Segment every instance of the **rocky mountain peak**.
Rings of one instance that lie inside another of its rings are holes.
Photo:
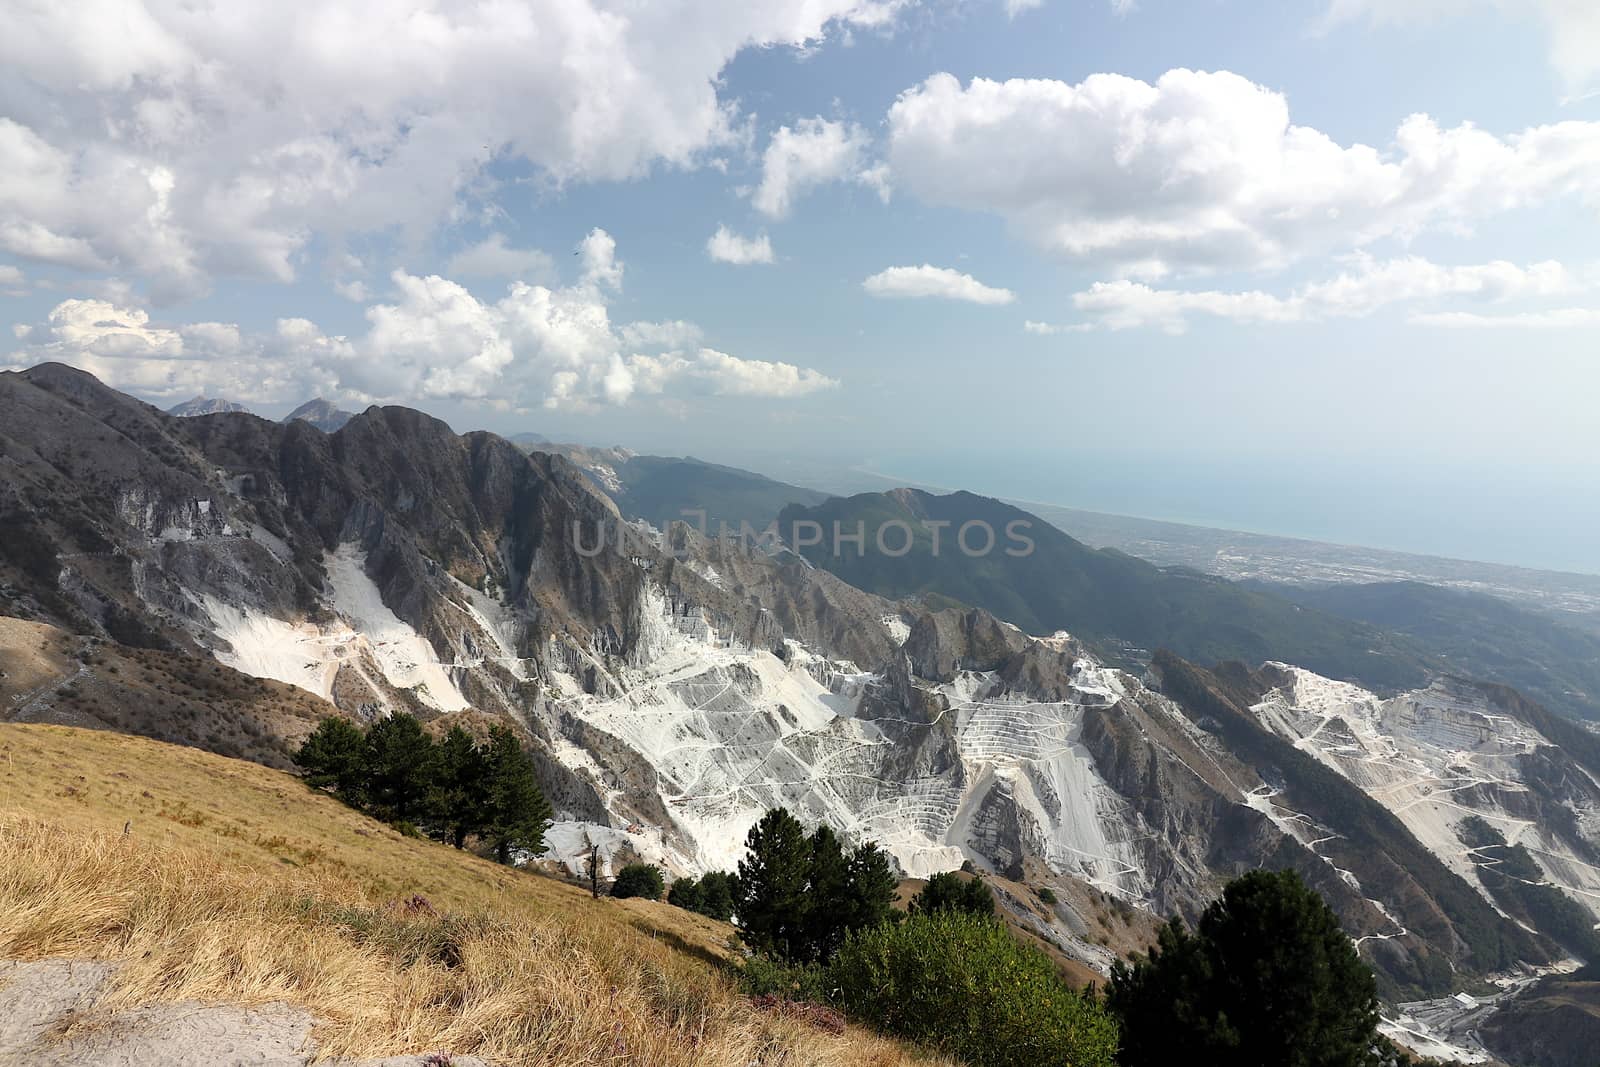
[[[338,408],[334,403],[319,397],[303,403],[284,417],[283,422],[304,421],[328,433],[334,433],[355,417],[355,413]]]

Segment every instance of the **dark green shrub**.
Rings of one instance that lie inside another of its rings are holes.
[[[1110,1067],[1114,1062],[1118,1041],[1117,1024],[1092,996],[1073,991],[1044,953],[1020,943],[998,922],[962,911],[917,912],[901,922],[850,934],[827,971],[827,985],[837,1004],[852,1016],[880,1031],[920,1043],[979,1067],[1009,1067],[1016,1064],[1048,1064],[1072,1067]]]
[[[1038,888],[1037,895],[1039,900],[1046,905],[1053,907],[1058,904],[1058,899],[1052,888],[1047,886]]]
[[[771,996],[790,1001],[802,1001],[823,1004],[828,1003],[827,969],[817,964],[790,964],[769,956],[758,955],[746,959],[739,970],[738,983],[741,991],[754,997]]]
[[[640,897],[652,900],[659,900],[664,892],[664,880],[660,869],[650,864],[637,863],[625,866],[618,874],[611,887],[611,895],[617,898]]]

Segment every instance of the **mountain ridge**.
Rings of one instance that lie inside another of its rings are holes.
[[[333,433],[340,429],[357,414],[339,408],[328,400],[318,397],[307,401],[296,407],[283,418],[283,422],[303,421],[327,433]]]
[[[189,417],[228,412],[245,412],[249,410],[245,405],[224,399],[197,396],[167,409],[166,414],[179,417]]]
[[[1336,676],[1356,678],[1379,687],[1415,687],[1426,675],[1426,658],[1374,628],[1301,609],[1280,598],[1252,592],[1221,579],[1187,570],[1164,570],[1114,550],[1094,550],[1019,508],[963,491],[941,496],[906,488],[888,493],[835,498],[812,508],[791,506],[780,515],[780,527],[791,531],[797,523],[817,523],[823,530],[864,528],[868,547],[876,549],[890,523],[912,528],[911,550],[899,555],[870,550],[830,551],[827,543],[799,550],[814,564],[830,570],[855,585],[891,597],[933,594],[984,608],[1040,635],[1062,629],[1096,642],[1129,642],[1146,652],[1162,646],[1196,661],[1285,659]],[[958,539],[967,524],[980,524],[991,550],[970,554]],[[1000,534],[1023,529],[1030,545],[1008,546]]]
[[[1580,729],[1506,689],[1460,684],[1419,666],[1418,686],[1371,691],[1290,666],[1201,667],[1168,653],[1122,670],[1075,634],[1033,635],[987,610],[877,595],[791,551],[632,522],[577,464],[479,432],[461,435],[419,411],[374,406],[332,434],[243,414],[173,418],[65,367],[0,374],[0,520],[17,533],[0,544],[3,611],[95,640],[164,649],[151,677],[178,679],[211,663],[287,685],[357,721],[408,710],[440,728],[465,715],[512,723],[531,748],[558,816],[549,859],[574,871],[596,849],[606,870],[640,858],[686,873],[729,867],[752,820],[780,804],[853,840],[877,839],[909,875],[960,866],[1086,883],[1135,907],[1192,915],[1231,876],[1252,867],[1294,867],[1325,893],[1391,997],[1441,993],[1521,967],[1550,966],[1560,950],[1494,911],[1455,832],[1463,808],[1514,828],[1550,881],[1594,912],[1600,889],[1590,873],[1600,796]],[[1050,928],[1072,960],[1104,973],[1112,958],[1061,915]],[[1062,556],[1165,582],[1158,568],[1071,543]],[[881,517],[940,516],[946,498],[878,497]],[[137,660],[119,650],[85,666],[95,692]],[[1021,514],[967,494],[954,503],[1000,521]],[[54,692],[25,701],[41,716],[73,713]],[[205,748],[220,745],[201,727],[175,736]],[[1382,777],[1412,767],[1415,786]]]

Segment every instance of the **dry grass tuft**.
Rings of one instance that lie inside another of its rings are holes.
[[[760,1011],[734,990],[716,960],[728,928],[659,904],[595,900],[553,880],[503,869],[441,846],[400,838],[273,771],[138,739],[53,727],[0,726],[0,774],[33,768],[40,804],[22,803],[21,790],[7,788],[0,818],[0,958],[94,958],[119,965],[107,997],[94,1014],[158,1002],[294,1003],[313,1011],[322,1056],[372,1057],[444,1049],[508,1064],[795,1065],[894,1065],[915,1059],[904,1047],[851,1028],[837,1034],[802,1016]],[[153,775],[206,794],[144,798],[148,804],[207,814],[206,820],[165,819],[158,837],[122,834],[123,812],[94,803],[94,788],[64,799],[50,781],[81,781],[64,752],[73,748],[137,797]],[[228,833],[248,811],[251,790],[181,776],[197,758],[250,783],[291,799],[280,812],[251,826],[255,838]],[[337,859],[327,842],[357,830],[358,853]],[[118,769],[95,746],[121,750]],[[407,879],[411,861],[423,878]]]

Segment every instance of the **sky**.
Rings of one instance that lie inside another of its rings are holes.
[[[783,470],[785,457],[1068,506],[1543,567],[1600,572],[1600,242],[1600,7],[1587,0],[706,0],[326,0],[311,6],[248,0],[93,0],[67,5],[25,2],[0,7],[0,329],[0,368],[62,360],[157,404],[219,395],[275,417],[308,397],[417,406],[453,424]]]

